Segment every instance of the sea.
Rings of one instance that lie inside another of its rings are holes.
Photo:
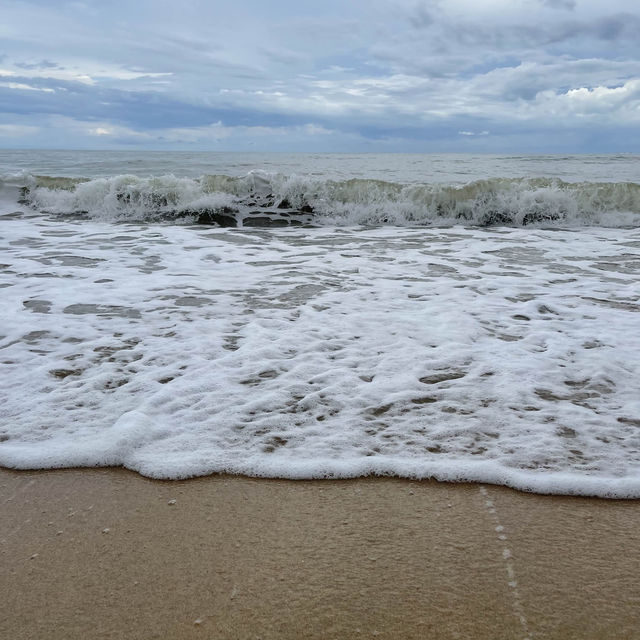
[[[530,492],[624,498],[640,498],[640,155],[527,156],[444,154],[317,154],[27,150],[0,152],[0,466],[15,469],[122,466],[150,477],[172,479],[221,473],[288,479],[347,478],[370,475],[500,484]]]

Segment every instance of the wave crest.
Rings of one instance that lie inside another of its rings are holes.
[[[187,220],[231,226],[254,226],[259,220],[266,224],[367,225],[448,225],[452,224],[525,226],[530,225],[553,225],[640,226],[640,184],[629,182],[592,182],[570,183],[548,178],[495,178],[458,185],[428,184],[405,184],[358,178],[341,181],[323,180],[305,176],[251,172],[244,176],[204,175],[199,178],[181,178],[170,175],[143,177],[124,175],[97,179],[23,175],[20,187],[22,202],[44,213],[83,215],[92,219],[122,221]]]

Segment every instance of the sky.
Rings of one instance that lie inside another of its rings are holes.
[[[2,0],[0,27],[0,148],[129,149],[166,149],[232,151],[578,153],[640,152],[640,4],[635,0],[209,0],[111,0],[72,2],[49,0]]]

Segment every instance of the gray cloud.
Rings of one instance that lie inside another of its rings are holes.
[[[553,9],[574,10],[576,6],[576,0],[541,0],[542,4]]]
[[[525,20],[519,23],[508,23],[504,24],[490,23],[480,24],[475,21],[463,20],[448,23],[443,20],[444,32],[450,48],[460,45],[472,48],[487,46],[502,49],[507,49],[540,46],[557,43],[578,38],[596,39],[610,42],[614,40],[629,39],[635,45],[637,41],[637,33],[640,26],[640,16],[628,13],[619,13],[588,20],[580,20],[576,19],[544,24]],[[415,13],[411,13],[408,18],[413,26],[417,26]],[[425,23],[424,27],[431,27],[432,23]]]
[[[409,14],[408,18],[410,23],[414,28],[419,29],[427,28],[434,24],[437,18],[434,16],[433,5],[437,4],[432,2],[429,7],[425,2],[416,6]]]
[[[57,69],[62,68],[56,63],[46,60],[42,60],[42,61],[35,63],[15,62],[14,65],[19,68],[24,70],[47,69]]]

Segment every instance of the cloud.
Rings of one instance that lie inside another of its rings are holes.
[[[43,87],[33,86],[25,83],[7,82],[0,82],[0,87],[4,86],[10,89],[16,90],[39,91],[50,93],[55,93],[55,89],[47,87]]]
[[[168,146],[244,148],[249,144],[349,150],[353,148],[453,150],[470,143],[488,149],[544,145],[581,147],[585,129],[608,131],[608,140],[623,140],[628,151],[638,147],[638,100],[640,11],[626,0],[608,0],[607,4],[566,0],[493,0],[483,3],[466,0],[354,0],[350,2],[301,3],[279,0],[266,4],[253,0],[226,4],[188,1],[180,5],[153,0],[69,3],[5,0],[0,32],[4,48],[0,73],[0,123],[31,127],[41,144]],[[54,122],[68,133],[66,138],[51,128]]]
[[[10,124],[0,124],[0,140],[3,138],[20,138],[32,135],[38,132],[39,128],[35,126]]]
[[[553,9],[574,10],[576,6],[576,0],[541,0],[542,4]]]
[[[415,29],[423,29],[429,27],[435,23],[436,19],[434,16],[432,9],[427,7],[426,3],[421,3],[412,10],[408,16],[409,22]]]
[[[563,93],[543,92],[537,96],[537,101],[546,113],[554,114],[561,113],[567,118],[578,117],[582,119],[596,120],[602,123],[613,124],[621,120],[631,124],[640,125],[640,79],[630,81],[619,87],[612,87],[600,86],[591,88],[583,87],[571,89]]]
[[[19,148],[26,144],[31,147],[38,147],[33,136],[44,131],[49,131],[51,136],[48,148],[60,148],[63,141],[73,148],[120,149],[124,148],[175,149],[202,149],[227,150],[237,149],[258,150],[304,150],[313,144],[327,151],[339,151],[346,138],[351,146],[366,149],[369,142],[360,135],[329,129],[313,122],[295,126],[226,126],[220,121],[197,127],[177,127],[148,129],[143,131],[104,120],[83,120],[62,116],[51,115],[43,118],[40,127],[0,124],[0,142],[7,146]]]
[[[43,60],[36,63],[14,62],[15,66],[21,69],[28,70],[54,69],[60,68],[58,64],[47,60]]]

